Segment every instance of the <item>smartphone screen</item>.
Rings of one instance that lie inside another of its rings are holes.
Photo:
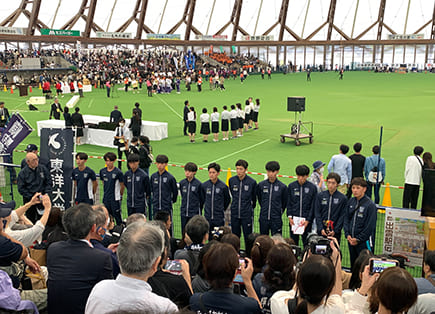
[[[373,273],[380,273],[385,269],[390,267],[394,267],[398,266],[398,262],[393,260],[372,259],[371,259],[370,262],[370,272]]]
[[[316,245],[315,248],[315,254],[324,255],[327,253],[327,245]]]
[[[168,260],[165,266],[165,269],[169,271],[170,273],[177,274],[177,275],[182,273],[181,263],[177,260]]]

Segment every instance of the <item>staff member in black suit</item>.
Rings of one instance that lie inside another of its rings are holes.
[[[48,293],[48,313],[80,314],[84,313],[87,300],[92,289],[101,280],[113,278],[112,271],[112,263],[110,255],[94,248],[90,243],[91,233],[96,231],[96,216],[90,205],[81,203],[66,210],[62,220],[66,231],[70,240],[53,243],[49,248],[47,252],[47,266],[49,274],[47,283]]]
[[[69,108],[67,107],[65,107],[63,115],[64,117],[65,123],[65,127],[68,128],[72,128],[73,124],[72,120],[71,115],[69,112]]]
[[[63,111],[61,105],[60,105],[57,97],[55,97],[54,102],[51,106],[51,109],[49,118],[50,120],[53,116],[55,120],[60,120],[61,111],[62,113]]]
[[[79,113],[80,109],[81,108],[77,107],[75,109],[75,113],[72,114],[71,117],[73,125],[74,126],[77,128],[76,135],[76,143],[77,145],[81,145],[80,139],[83,135],[83,129],[85,126],[82,114]]]
[[[185,106],[184,107],[183,117],[184,123],[184,129],[183,127],[184,136],[186,136],[189,134],[187,133],[188,127],[188,114],[190,110],[189,109],[189,102],[187,99],[184,103]]]
[[[4,102],[0,102],[0,128],[5,128],[10,118],[10,116],[7,108],[4,107]]]

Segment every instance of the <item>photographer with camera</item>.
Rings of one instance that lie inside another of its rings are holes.
[[[296,284],[292,291],[279,291],[272,296],[271,301],[271,307],[272,313],[313,313],[317,314],[322,313],[344,313],[344,304],[342,299],[341,260],[340,253],[336,239],[332,237],[324,240],[329,241],[327,252],[331,252],[329,256],[323,253],[319,254],[319,252],[310,248],[305,260],[300,267],[296,277]]]
[[[347,197],[337,190],[341,179],[337,173],[332,172],[327,175],[327,191],[320,192],[316,197],[314,205],[314,209],[317,226],[318,235],[335,237],[340,245],[341,233],[343,225],[344,216],[347,203]]]
[[[204,257],[203,263],[206,277],[211,286],[211,290],[204,293],[195,293],[190,299],[190,306],[192,311],[202,313],[212,313],[216,312],[233,314],[244,313],[262,313],[257,296],[253,288],[251,280],[253,269],[251,260],[246,258],[241,267],[241,273],[246,289],[248,297],[243,296],[233,293],[232,284],[239,266],[239,258],[237,253],[231,245],[226,243],[215,243],[208,251]]]
[[[367,249],[373,252],[374,242],[374,234],[376,229],[377,211],[376,205],[371,200],[365,193],[367,188],[367,183],[363,178],[359,177],[352,179],[351,181],[353,197],[348,201],[344,219],[344,229],[346,238],[348,241],[349,250],[351,265],[352,268],[356,259],[362,250]]]

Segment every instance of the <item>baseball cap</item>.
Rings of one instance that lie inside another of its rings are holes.
[[[10,215],[12,210],[14,209],[16,205],[15,201],[11,201],[7,203],[3,202],[0,202],[0,218],[4,218],[9,216]]]
[[[38,147],[34,144],[28,144],[26,148],[27,153],[28,152],[37,151],[38,149]]]
[[[319,160],[318,160],[314,162],[313,165],[313,169],[316,170],[324,166],[325,164],[325,163]]]

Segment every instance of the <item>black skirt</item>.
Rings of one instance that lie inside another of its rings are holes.
[[[201,128],[200,133],[206,135],[210,134],[210,126],[209,122],[202,122],[201,124]]]
[[[196,133],[196,121],[188,121],[188,132],[192,134]]]
[[[228,131],[229,129],[229,120],[225,119],[222,119],[221,122],[221,130],[224,131]]]
[[[219,122],[215,121],[212,121],[212,133],[219,133]]]
[[[251,113],[249,114],[245,114],[245,118],[244,123],[247,124],[249,123],[249,120],[251,120]]]
[[[75,136],[80,137],[82,137],[84,135],[83,132],[83,128],[79,127],[77,127],[77,135]]]
[[[254,122],[258,122],[258,113],[260,112],[255,112],[255,110],[252,114],[252,121]]]
[[[234,131],[238,129],[238,123],[237,118],[232,119],[230,120],[231,124],[231,130]]]
[[[238,119],[238,128],[243,128],[243,123],[244,121],[242,117],[238,117],[237,121]]]

